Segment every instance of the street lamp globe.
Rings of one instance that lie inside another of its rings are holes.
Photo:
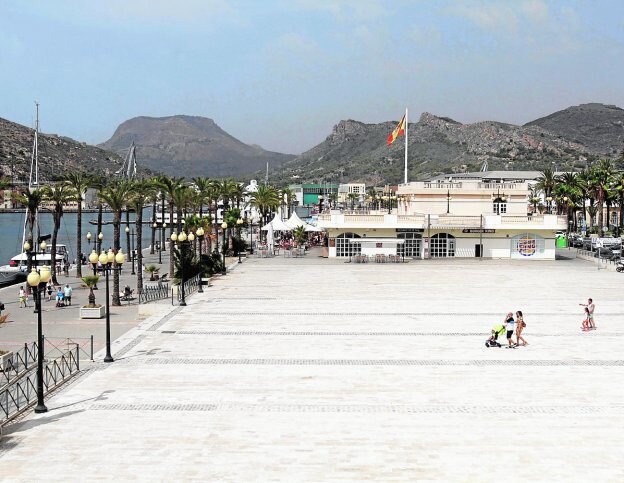
[[[123,265],[123,264],[125,261],[125,256],[122,251],[121,248],[117,253],[114,258],[116,264],[119,265]]]
[[[170,237],[173,242],[176,242],[178,239],[178,235],[174,232],[173,232]]]
[[[202,227],[199,227],[196,232],[197,236],[200,237],[204,236],[204,231]]]
[[[115,255],[111,248],[109,250],[106,256],[107,256],[107,262],[108,264],[112,264],[115,259]]]
[[[26,241],[23,246],[23,247],[26,252],[30,251],[31,247],[30,243],[27,241]]]
[[[99,254],[98,260],[102,265],[106,265],[108,262],[108,258],[106,253],[103,249],[100,255]]]
[[[41,283],[45,283],[47,284],[51,278],[51,272],[49,268],[50,267],[44,266],[40,271],[40,281]]]
[[[130,229],[127,225],[125,228],[125,233],[129,233],[130,231]]]
[[[92,238],[92,235],[90,231],[88,231],[86,237],[88,242],[90,243]]]
[[[177,236],[178,241],[183,242],[185,242],[187,240],[187,236],[185,232],[183,231]]]
[[[157,226],[158,226],[156,222],[155,221],[152,225],[153,228],[157,228]]]
[[[226,222],[224,222],[221,224],[221,228],[224,230],[227,229],[228,225]]]
[[[243,219],[239,217],[237,220],[237,225],[242,225],[244,223]]]
[[[95,250],[96,249],[94,249],[89,256],[89,262],[92,264],[97,264],[99,258]]]
[[[189,242],[193,242],[195,238],[195,236],[192,232],[188,234],[187,238]]]
[[[33,287],[37,287],[39,284],[41,280],[40,279],[40,275],[34,267],[31,272],[31,273],[28,274],[27,278],[27,282],[29,286]]]
[[[40,248],[42,252],[45,252],[47,247],[47,245],[45,241],[42,241],[40,245]]]
[[[98,236],[98,238],[100,241],[103,240],[104,236],[102,232],[100,232]]]

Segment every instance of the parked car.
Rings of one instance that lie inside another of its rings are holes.
[[[612,250],[608,248],[600,247],[598,247],[595,251],[595,257],[607,259],[612,259],[614,255]]]

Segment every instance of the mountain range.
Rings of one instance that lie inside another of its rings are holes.
[[[40,176],[44,179],[56,179],[69,170],[100,173],[117,171],[131,143],[136,143],[139,167],[175,176],[233,177],[243,181],[252,177],[264,179],[267,161],[270,167],[270,183],[278,185],[300,182],[341,181],[359,181],[374,185],[402,182],[404,170],[404,138],[400,137],[389,147],[385,141],[398,121],[369,124],[353,120],[341,120],[321,143],[298,156],[267,151],[258,146],[245,144],[220,128],[212,119],[180,115],[159,118],[137,117],[122,123],[109,140],[96,147],[55,134],[42,134],[39,138]],[[624,109],[610,105],[591,103],[567,108],[521,126],[493,121],[487,121],[465,124],[446,117],[423,113],[418,121],[408,125],[408,180],[420,180],[442,173],[477,171],[486,164],[490,170],[541,170],[548,166],[558,170],[583,168],[602,157],[624,161]],[[0,118],[0,174],[17,179],[28,178],[32,145],[32,129]]]
[[[86,173],[111,174],[121,168],[123,161],[118,155],[97,147],[56,134],[38,134],[38,162],[40,182],[59,179],[66,173],[72,171],[78,171]],[[0,118],[0,175],[12,181],[27,183],[29,178],[34,136],[31,128]]]
[[[182,176],[189,178],[200,176],[219,177],[240,176],[266,167],[267,162],[272,166],[280,165],[296,156],[267,151],[258,146],[245,144],[221,129],[212,119],[194,116],[177,115],[166,117],[137,117],[123,122],[116,130],[111,138],[99,146],[105,149],[120,154],[126,151],[133,141],[137,145],[138,163],[154,171],[173,176]]]
[[[558,170],[583,168],[599,158],[621,158],[624,151],[624,110],[615,106],[594,103],[574,106],[528,123],[522,126],[492,121],[465,124],[425,112],[416,123],[410,123],[408,129],[408,180],[426,179],[436,174],[480,170],[486,162],[489,170],[541,170],[548,166]],[[343,120],[333,127],[332,132],[323,142],[283,165],[270,176],[277,185],[295,181],[358,181],[373,184],[402,182],[404,177],[404,137],[399,137],[391,146],[387,146],[386,139],[399,121],[370,124],[352,120]]]

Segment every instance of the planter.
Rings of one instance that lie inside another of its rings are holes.
[[[0,370],[5,371],[10,365],[12,361],[13,357],[13,352],[7,352],[1,355],[0,356]]]
[[[80,307],[80,319],[99,319],[104,317],[106,310],[104,306],[101,306],[92,308],[88,307]]]

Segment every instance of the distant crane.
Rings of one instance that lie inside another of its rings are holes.
[[[115,174],[127,180],[136,178],[137,167],[136,158],[136,147],[134,141],[133,141],[129,149],[122,166]]]

